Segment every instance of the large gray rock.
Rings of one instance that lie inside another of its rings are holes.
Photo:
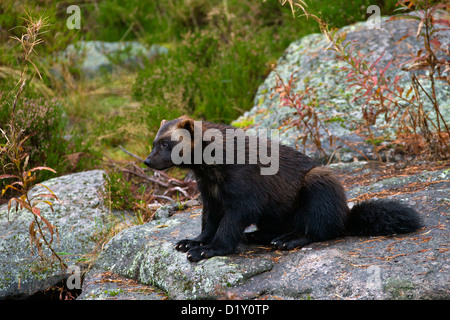
[[[366,192],[384,196],[388,193],[393,198],[415,207],[420,213],[424,221],[424,228],[415,233],[388,237],[347,237],[325,242],[312,244],[302,249],[290,251],[275,251],[269,246],[241,245],[235,254],[223,257],[216,257],[196,263],[188,262],[186,254],[174,250],[174,244],[181,239],[195,236],[200,233],[201,217],[201,207],[195,207],[173,214],[162,214],[158,220],[124,230],[111,239],[105,246],[96,263],[96,268],[136,280],[140,283],[158,287],[171,299],[241,298],[328,299],[450,299],[450,280],[448,238],[449,187],[450,170],[446,169],[381,180],[363,187],[358,186],[348,190],[349,199]],[[357,178],[363,171],[376,172],[365,164],[358,164],[358,174],[348,165],[339,170],[344,176]],[[82,294],[91,298],[87,286]],[[173,212],[164,207],[163,212]]]
[[[279,94],[274,92],[277,73],[287,85],[292,74],[295,78],[292,89],[292,93],[303,93],[307,87],[312,88],[310,98],[307,94],[302,103],[311,103],[311,97],[317,101],[316,111],[332,135],[348,142],[370,158],[376,159],[371,145],[355,133],[357,127],[354,123],[363,123],[362,107],[364,99],[354,101],[356,87],[348,88],[347,77],[348,72],[343,72],[341,68],[348,65],[336,59],[336,53],[331,50],[324,51],[330,44],[323,34],[310,34],[292,43],[279,60],[275,68],[260,86],[255,97],[253,108],[238,119],[232,124],[243,127],[251,127],[255,129],[279,129],[285,120],[289,123],[298,119],[298,115],[294,115],[294,109],[280,103]],[[397,65],[409,59],[411,53],[415,53],[423,47],[423,40],[415,37],[418,25],[416,20],[399,20],[387,21],[388,17],[381,17],[380,29],[369,29],[366,22],[360,22],[338,29],[339,33],[347,33],[346,41],[355,41],[363,54],[373,53],[368,59],[369,63],[375,61],[384,53],[378,65],[382,69],[391,59],[397,64],[390,67],[385,75],[393,79],[397,76],[403,76],[398,84],[407,92],[411,81],[411,76]],[[339,150],[330,146],[325,131],[321,130],[322,146],[329,156],[336,150],[335,158],[344,161],[352,161],[354,157],[362,159],[360,154],[338,140],[335,145],[343,147]],[[447,123],[450,123],[450,88],[445,81],[436,81],[436,92],[441,112]],[[372,130],[378,136],[383,136],[386,141],[395,140],[395,126],[386,124],[384,116],[380,116]],[[284,126],[280,133],[280,139],[283,143],[303,149],[297,141],[300,132],[296,129]],[[450,31],[446,29],[438,33],[443,49],[450,44]],[[319,158],[323,157],[315,145],[309,142],[305,152],[312,157]],[[424,109],[430,112],[430,119],[435,119],[433,108],[428,99],[424,98]],[[423,78],[420,84],[431,93],[431,82]],[[395,46],[395,42],[408,33],[412,35]]]
[[[132,227],[114,237],[105,247],[97,261],[96,268],[106,269],[114,273],[135,279],[142,283],[156,286],[166,292],[170,299],[197,299],[218,297],[217,290],[242,284],[249,278],[255,275],[270,270],[274,264],[266,256],[255,259],[249,256],[218,257],[195,264],[188,262],[185,254],[175,251],[174,245],[177,240],[187,237],[193,237],[199,232],[201,209],[197,208],[191,211],[184,211],[169,218],[153,221],[144,225]]]
[[[48,187],[59,197],[60,201],[53,201],[54,212],[46,205],[37,205],[41,210],[41,215],[58,228],[59,234],[59,245],[55,240],[52,245],[53,249],[59,253],[68,266],[75,265],[95,248],[101,231],[105,228],[108,211],[104,209],[97,193],[103,184],[103,171],[95,170],[58,177],[42,183]],[[37,292],[48,288],[69,277],[65,272],[61,274],[59,262],[47,263],[38,256],[36,247],[31,255],[29,236],[29,226],[34,217],[26,210],[11,211],[7,220],[7,205],[2,205],[0,209],[0,299],[15,298],[25,298]],[[30,192],[49,193],[44,188],[38,187]],[[43,248],[47,255],[51,255],[44,244]]]
[[[76,298],[79,300],[162,300],[166,299],[165,293],[153,287],[139,283],[135,280],[118,275],[106,270],[91,269],[89,273],[83,280],[83,292]]]
[[[191,263],[186,258],[186,254],[174,250],[174,244],[180,239],[196,236],[200,231],[201,205],[193,200],[184,206],[173,204],[160,208],[156,215],[157,219],[146,224],[131,227],[120,232],[106,244],[95,262],[94,268],[85,276],[80,299],[180,299],[231,298],[337,299],[450,299],[450,289],[448,237],[449,187],[450,170],[422,171],[412,175],[377,179],[384,172],[362,163],[333,166],[343,177],[357,181],[360,176],[369,174],[380,181],[352,187],[347,192],[349,198],[355,198],[362,194],[373,194],[379,197],[389,196],[413,206],[420,212],[424,222],[424,228],[415,233],[389,237],[348,237],[310,245],[305,248],[286,252],[273,250],[270,246],[240,245],[235,254]],[[68,265],[78,264],[97,244],[98,236],[106,227],[108,211],[103,209],[97,193],[103,184],[103,171],[96,170],[56,178],[45,182],[61,199],[61,203],[54,202],[54,213],[42,206],[42,214],[59,229],[60,244],[53,243],[55,251],[66,253],[62,256]],[[0,298],[24,298],[46,289],[67,278],[69,274],[62,274],[58,264],[43,263],[36,253],[31,255],[27,229],[32,218],[27,211],[10,212],[10,220],[6,220],[6,206],[0,209]]]
[[[167,48],[156,44],[149,47],[137,41],[108,42],[104,41],[80,41],[74,44],[70,44],[62,54],[60,58],[71,67],[79,68],[82,75],[91,78],[106,73],[110,73],[119,68],[132,68],[142,67],[145,61],[169,53]],[[54,71],[57,75],[59,71],[55,69]]]

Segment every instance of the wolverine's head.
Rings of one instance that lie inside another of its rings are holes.
[[[154,169],[161,170],[166,169],[175,165],[193,169],[210,167],[214,169],[218,165],[250,164],[260,167],[262,175],[272,175],[278,173],[279,163],[279,154],[278,131],[275,142],[267,138],[267,133],[264,129],[261,135],[247,135],[242,129],[234,128],[230,126],[207,122],[195,121],[189,117],[184,116],[170,121],[163,120],[153,143],[153,148],[151,153],[144,162],[148,166]]]
[[[181,148],[180,144],[184,145],[189,144],[188,150],[192,149],[191,148],[194,129],[194,120],[186,116],[181,117],[170,121],[162,120],[161,123],[160,128],[153,142],[153,147],[151,153],[143,163],[150,167],[157,170],[163,170],[175,165],[179,165],[181,163],[174,163],[173,153],[175,147],[178,151],[176,155],[178,156],[180,152],[178,150],[187,150],[187,148]]]

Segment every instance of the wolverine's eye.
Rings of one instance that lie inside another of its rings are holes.
[[[164,148],[168,147],[168,142],[166,141],[162,141],[161,144],[162,147]]]

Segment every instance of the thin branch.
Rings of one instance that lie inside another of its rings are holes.
[[[157,179],[153,178],[150,177],[134,171],[133,170],[125,169],[125,168],[121,171],[133,174],[140,177],[144,179],[158,184],[162,186],[167,188],[170,186],[169,183],[166,183]]]
[[[53,255],[54,256],[59,260],[61,266],[67,268],[67,266],[62,260],[60,257],[54,250],[51,246],[51,245],[46,239],[44,233],[38,220],[36,216],[37,215],[33,215],[36,223],[42,236],[42,238],[44,241],[47,247],[49,248]]]
[[[118,146],[119,148],[120,149],[127,154],[135,158],[141,162],[144,163],[144,160],[138,156],[130,152],[124,148],[120,145]]]

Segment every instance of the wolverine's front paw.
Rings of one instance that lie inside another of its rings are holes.
[[[182,252],[186,252],[194,248],[201,246],[203,244],[199,241],[198,241],[186,239],[180,241],[176,244],[175,249]]]

